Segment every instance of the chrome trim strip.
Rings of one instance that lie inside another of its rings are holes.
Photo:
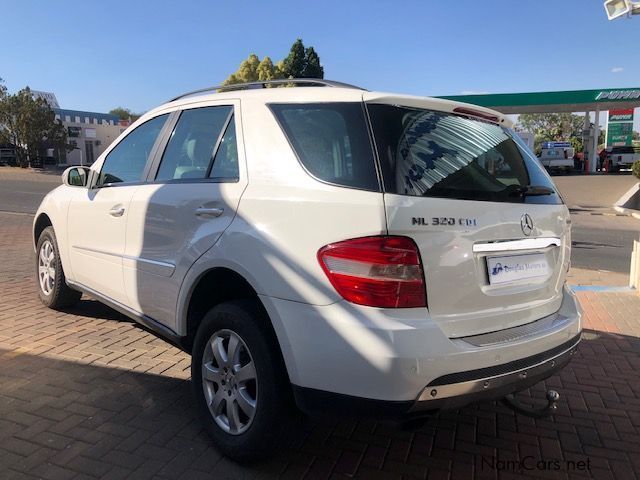
[[[501,241],[485,243],[478,243],[473,245],[473,252],[476,253],[492,252],[513,251],[536,249],[541,249],[553,246],[561,246],[562,243],[560,238],[554,237],[542,237],[538,238],[524,239],[519,240]]]
[[[114,253],[88,247],[83,247],[74,245],[72,248],[88,252],[119,258],[123,259],[123,266],[147,272],[156,275],[170,277],[173,273],[175,269],[175,265],[165,262],[127,255],[121,255]]]
[[[523,325],[502,330],[481,334],[451,339],[454,343],[463,342],[466,346],[471,345],[478,347],[496,346],[505,343],[510,343],[545,335],[552,332],[560,330],[565,327],[575,319],[565,316],[556,313]]]
[[[528,367],[512,371],[507,373],[454,384],[430,386],[424,388],[418,398],[416,405],[412,408],[428,408],[429,402],[440,400],[447,398],[457,397],[500,388],[506,385],[526,380],[527,376],[534,376],[555,368],[557,362],[564,360],[573,354],[579,342],[579,338],[572,346],[560,353]]]

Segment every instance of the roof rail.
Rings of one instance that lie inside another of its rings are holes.
[[[293,79],[282,79],[245,83],[213,86],[192,91],[183,94],[169,100],[171,102],[190,96],[202,93],[217,91],[225,92],[226,91],[247,90],[251,89],[266,88],[271,85],[277,85],[310,86],[318,86],[335,87],[356,89],[361,90],[365,90],[364,88],[340,82],[329,80],[310,78],[297,78]]]

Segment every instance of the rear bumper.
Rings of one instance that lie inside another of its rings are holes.
[[[435,380],[425,387],[411,408],[411,412],[444,408],[456,408],[477,400],[500,398],[508,394],[523,390],[549,377],[566,366],[576,352],[580,339],[580,333],[576,337],[548,351],[509,364],[446,375]]]
[[[294,395],[299,408],[308,413],[327,412],[357,417],[398,419],[417,417],[437,410],[458,408],[476,401],[497,399],[525,389],[551,376],[565,367],[577,350],[580,335],[553,349],[513,363],[494,367],[452,374],[445,377],[461,379],[455,383],[444,383],[446,378],[437,379],[424,388],[415,401],[392,401],[374,400],[300,387],[294,387]]]
[[[386,410],[398,413],[454,407],[481,398],[494,398],[523,389],[551,375],[565,364],[578,341],[581,330],[581,311],[573,293],[565,287],[560,309],[554,314],[522,326],[474,336],[454,339],[447,337],[425,309],[379,309],[340,302],[325,306],[315,306],[266,297],[262,299],[274,324],[291,381],[301,408],[335,404],[348,414],[353,399],[367,403],[356,407],[356,412]]]

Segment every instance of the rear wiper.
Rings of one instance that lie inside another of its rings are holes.
[[[557,193],[552,188],[544,186],[534,185],[530,185],[528,186],[520,187],[512,189],[509,193],[509,196],[534,196],[551,195]]]

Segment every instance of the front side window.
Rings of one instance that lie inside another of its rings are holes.
[[[515,133],[495,124],[443,112],[390,105],[372,104],[368,107],[384,180],[385,191],[402,195],[486,201],[541,203],[561,203],[554,186],[533,155]]]
[[[156,140],[169,114],[165,114],[154,118],[140,125],[115,146],[107,156],[102,167],[98,180],[97,186],[125,182],[136,182],[141,181],[144,170]]]
[[[338,185],[379,192],[379,187],[371,144],[361,103],[318,103],[316,104],[274,104],[270,106],[302,164],[311,175],[323,181]]]
[[[226,152],[231,142],[235,143],[235,134],[233,140],[223,138],[225,127],[233,123],[233,108],[229,106],[216,106],[186,110],[182,112],[164,152],[156,178],[157,181],[198,179],[207,178],[213,161],[223,163],[222,155],[218,156],[216,152],[224,146]],[[234,144],[233,153],[238,154]],[[237,170],[237,156],[235,166]],[[223,160],[228,162],[227,157]]]

